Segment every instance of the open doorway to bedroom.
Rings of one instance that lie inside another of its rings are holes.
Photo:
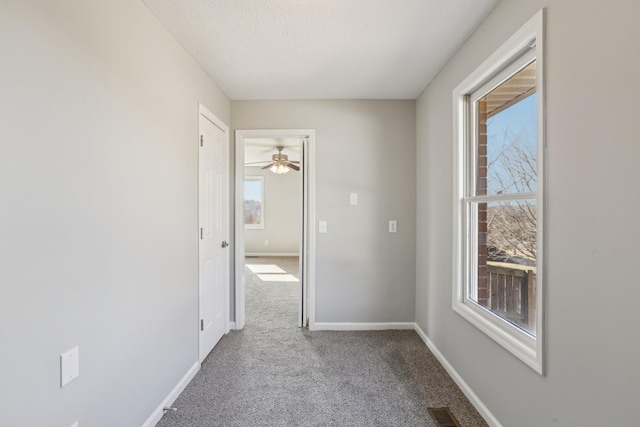
[[[246,325],[272,328],[297,326],[302,327],[308,326],[311,320],[312,295],[311,288],[313,264],[312,260],[313,246],[312,208],[313,204],[312,165],[312,150],[313,130],[288,130],[240,131],[236,132],[236,269],[235,293],[236,297],[236,328],[241,329]]]

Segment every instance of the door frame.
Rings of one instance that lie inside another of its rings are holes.
[[[200,329],[200,318],[201,320],[200,305],[201,286],[200,279],[200,226],[201,222],[200,213],[200,149],[202,130],[200,127],[200,118],[203,117],[220,129],[226,136],[225,152],[226,156],[227,172],[227,184],[229,184],[232,174],[229,165],[230,152],[228,143],[229,139],[229,127],[221,120],[203,105],[198,102],[198,132],[196,145],[197,149],[197,201],[198,205],[197,210],[198,214],[197,229],[196,228],[198,247],[198,309],[196,325],[198,337],[198,359],[201,364],[203,360],[200,357],[200,348],[202,347]],[[225,251],[223,263],[225,270],[225,301],[222,302],[225,309],[225,335],[230,331],[230,321],[229,317],[230,305],[230,294],[229,290],[230,274],[229,262],[230,256],[229,251]],[[226,240],[230,241],[230,221],[229,208],[231,204],[228,187],[228,185],[221,189],[223,193],[219,199],[227,202],[227,209],[223,209],[225,217]]]
[[[301,263],[302,267],[300,285],[301,296],[300,302],[303,312],[306,307],[306,319],[301,319],[302,327],[315,328],[315,274],[316,232],[315,228],[316,208],[315,179],[315,129],[270,129],[268,130],[235,130],[235,137],[235,241],[235,329],[244,329],[245,321],[245,277],[244,272],[245,258],[244,231],[244,152],[245,138],[301,138],[303,157],[302,161],[304,178],[303,183],[303,198],[301,214],[302,232],[302,241],[306,243],[300,248]]]

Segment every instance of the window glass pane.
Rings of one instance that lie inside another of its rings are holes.
[[[477,222],[477,273],[476,289],[469,289],[469,298],[526,331],[535,335],[535,306],[537,249],[536,245],[537,229],[537,208],[535,200],[516,200],[512,201],[481,203],[473,203],[472,211]]]
[[[263,209],[262,190],[262,180],[252,179],[246,179],[244,183],[244,213],[245,225],[258,225],[262,224]]]
[[[536,62],[534,61],[525,67],[476,102],[477,122],[477,174],[476,195],[488,195],[531,192],[537,191],[537,107],[536,84]]]

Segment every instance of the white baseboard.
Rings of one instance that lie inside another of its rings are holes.
[[[153,427],[159,422],[163,415],[163,408],[172,405],[180,394],[194,377],[201,367],[200,362],[195,362],[171,391],[168,395],[153,412],[141,427]]]
[[[245,257],[298,257],[299,253],[297,252],[295,253],[245,253]]]
[[[405,330],[414,329],[416,323],[410,322],[393,322],[371,323],[332,322],[316,322],[312,325],[310,325],[310,330],[349,331],[356,331],[379,330]]]
[[[430,340],[426,334],[416,322],[414,325],[416,331],[429,349],[443,366],[468,399],[480,414],[491,427],[503,427],[494,415],[489,410],[467,384],[437,348],[434,343]]]

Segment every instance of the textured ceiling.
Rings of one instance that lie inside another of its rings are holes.
[[[469,35],[496,4],[499,0],[142,0],[150,8],[232,100],[265,99],[415,99]]]

